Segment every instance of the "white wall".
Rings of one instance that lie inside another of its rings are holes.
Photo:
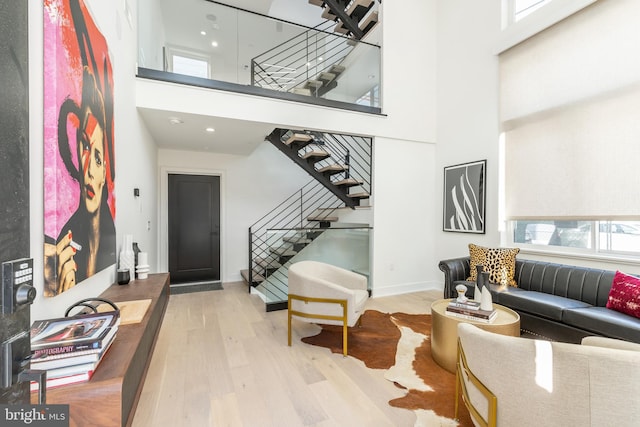
[[[134,98],[135,55],[136,35],[125,15],[125,2],[108,2],[97,0],[85,0],[98,27],[108,41],[114,77],[116,172],[116,227],[118,250],[125,234],[132,234],[143,250],[149,252],[150,259],[156,258],[157,242],[157,181],[156,176],[157,150],[137,114]],[[91,277],[77,286],[55,297],[43,298],[43,172],[43,85],[42,81],[43,69],[43,2],[29,2],[29,24],[30,138],[30,201],[31,205],[30,224],[31,241],[30,246],[35,271],[34,284],[38,293],[32,309],[32,320],[62,316],[66,308],[79,299],[97,296],[115,281],[115,265]],[[141,197],[136,201],[133,196],[133,188],[140,188]],[[132,18],[135,25],[135,8],[132,9]],[[151,265],[151,272],[157,272],[157,266]],[[147,221],[151,222],[151,229],[147,230]]]
[[[167,173],[175,173],[217,175],[221,177],[221,280],[225,282],[241,280],[240,271],[248,268],[248,228],[311,180],[307,174],[268,142],[264,142],[250,156],[244,156],[210,153],[197,153],[188,151],[160,150],[158,158],[161,185],[160,190],[161,233],[159,259],[159,263],[164,271],[168,271],[167,238]]]
[[[432,225],[434,221],[434,201],[439,197],[440,191],[436,185],[434,171],[436,150],[434,145],[411,141],[404,141],[377,137],[375,142],[373,187],[375,196],[373,201],[374,211],[373,249],[371,269],[374,296],[382,296],[440,287],[440,278],[430,266],[437,264],[434,243],[437,234]]]
[[[437,58],[437,162],[435,170],[436,176],[435,220],[431,225],[437,232],[435,240],[438,260],[468,255],[468,242],[489,246],[497,246],[500,242],[498,215],[498,147],[499,130],[498,107],[498,61],[493,52],[500,33],[501,0],[480,1],[438,0],[437,12],[438,53]],[[486,234],[443,232],[442,208],[443,167],[483,159],[487,160],[486,217]],[[438,280],[443,281],[442,272]]]

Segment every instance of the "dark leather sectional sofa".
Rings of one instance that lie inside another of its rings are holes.
[[[584,336],[595,335],[615,338],[640,343],[640,319],[605,308],[615,271],[602,270],[522,259],[516,259],[516,273],[515,278],[519,287],[502,287],[491,283],[493,302],[511,308],[521,315],[521,329],[557,341],[579,343]],[[465,281],[470,275],[470,257],[442,260],[438,265],[445,275],[444,298],[452,298],[456,296],[455,285],[462,283],[468,286],[467,297],[473,297],[475,283]]]

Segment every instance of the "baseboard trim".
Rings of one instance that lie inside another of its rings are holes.
[[[383,297],[423,291],[436,290],[443,291],[443,284],[438,282],[417,282],[413,283],[410,283],[376,288],[375,286],[372,290],[372,297]]]

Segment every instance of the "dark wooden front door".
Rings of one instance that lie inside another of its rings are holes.
[[[168,207],[169,265],[170,279],[172,283],[180,283],[196,281],[220,281],[220,180],[219,176],[168,174]]]

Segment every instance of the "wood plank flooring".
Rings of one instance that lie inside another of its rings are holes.
[[[265,312],[264,304],[259,297],[249,294],[243,282],[223,284],[224,290],[171,295],[133,422],[133,427],[193,426],[266,427],[385,427],[415,426],[414,412],[389,406],[388,400],[404,395],[403,391],[384,378],[384,371],[368,369],[358,360],[331,353],[326,349],[300,343],[300,337],[317,334],[319,326],[293,320],[293,347],[287,347],[287,311]],[[441,291],[427,291],[417,293],[370,299],[366,308],[387,312],[427,313],[432,301],[441,298]]]

